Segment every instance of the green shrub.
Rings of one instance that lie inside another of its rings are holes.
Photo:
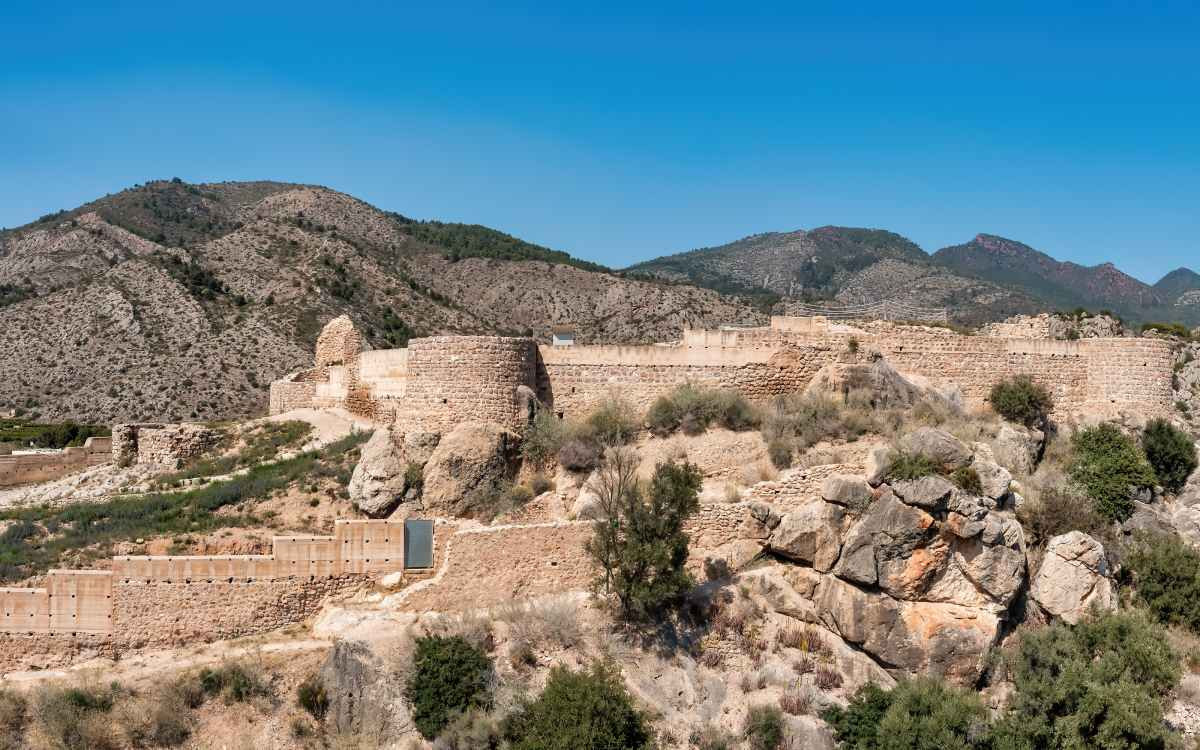
[[[37,731],[55,747],[64,750],[117,750],[120,745],[110,713],[114,699],[113,691],[108,689],[48,686],[39,690],[34,696],[33,719]]]
[[[897,452],[894,457],[893,462],[888,471],[888,480],[895,481],[914,480],[940,473],[940,467],[937,462],[925,455],[901,452]]]
[[[425,739],[433,739],[444,729],[455,714],[474,708],[488,708],[491,700],[490,683],[493,672],[492,663],[483,651],[460,636],[447,637],[431,636],[417,639],[412,673],[406,686],[406,696],[412,706],[414,724]]]
[[[993,747],[1001,750],[1024,748],[1101,748],[1105,750],[1132,748],[1168,748],[1169,734],[1163,722],[1163,704],[1180,678],[1180,666],[1163,629],[1138,612],[1116,612],[1085,620],[1073,627],[1060,624],[1024,632],[1015,650],[1006,661],[1015,690],[1009,709],[993,729]]]
[[[979,473],[972,467],[966,465],[955,470],[951,475],[950,480],[960,489],[970,494],[978,496],[982,494],[983,490]]]
[[[591,411],[584,421],[590,438],[604,446],[613,446],[626,445],[636,438],[640,425],[632,407],[625,402],[615,398],[609,398]]]
[[[649,750],[654,747],[650,730],[644,717],[635,707],[621,680],[620,673],[611,665],[597,662],[590,670],[577,672],[560,666],[552,668],[545,688],[537,699],[517,709],[504,723],[504,734],[514,750]]]
[[[688,556],[688,536],[683,530],[684,522],[699,509],[698,494],[702,480],[700,470],[692,464],[667,462],[657,466],[647,489],[633,481],[620,485],[617,498],[601,497],[601,503],[613,509],[613,516],[596,522],[593,535],[585,549],[602,572],[595,586],[618,599],[620,617],[629,620],[649,619],[661,615],[665,607],[680,600],[694,583],[685,566]]]
[[[424,464],[414,462],[410,462],[406,465],[404,476],[406,490],[414,490],[418,495],[423,491],[424,477],[423,472],[424,468]]]
[[[1069,468],[1070,477],[1096,502],[1096,510],[1104,517],[1117,522],[1124,522],[1133,512],[1133,494],[1139,489],[1151,487],[1155,481],[1154,472],[1136,444],[1122,433],[1116,426],[1106,423],[1077,433],[1072,440],[1074,455]]]
[[[782,747],[785,737],[785,719],[782,711],[779,707],[772,705],[757,705],[749,707],[743,728],[743,733],[750,750],[776,750]]]
[[[791,442],[785,439],[777,438],[770,441],[767,446],[768,455],[773,465],[780,470],[791,467],[793,460],[793,450]]]
[[[1035,497],[1028,497],[1017,510],[1016,514],[1025,531],[1029,545],[1040,546],[1055,536],[1076,530],[1082,531],[1105,543],[1111,549],[1113,538],[1113,524],[1097,512],[1094,501],[1081,493],[1070,489],[1046,488]]]
[[[548,409],[539,409],[524,434],[521,447],[524,458],[535,464],[542,465],[555,458],[569,438],[567,424]]]
[[[1028,375],[1018,375],[1013,378],[996,383],[991,389],[988,400],[994,410],[1007,420],[1030,427],[1037,427],[1043,425],[1053,408],[1053,401],[1049,392],[1043,387],[1034,382]]]
[[[1133,574],[1137,600],[1144,604],[1160,623],[1181,625],[1195,632],[1200,632],[1200,553],[1174,535],[1143,536],[1127,550],[1124,563]]]
[[[1147,458],[1160,484],[1170,492],[1179,492],[1186,483],[1188,478],[1197,467],[1197,453],[1195,444],[1189,435],[1163,419],[1154,419],[1145,427],[1142,437],[1142,445]]]
[[[647,426],[657,435],[664,436],[680,431],[690,435],[700,434],[714,424],[736,431],[751,429],[760,423],[758,412],[740,393],[727,389],[716,389],[684,384],[661,396],[651,405],[646,417]]]
[[[245,702],[256,696],[269,696],[272,691],[259,666],[246,662],[229,662],[215,669],[203,667],[198,676],[199,684],[206,695],[213,696],[222,695],[227,703]]]
[[[968,750],[987,747],[988,712],[976,695],[947,685],[936,678],[924,677],[897,684],[891,691],[884,691],[870,682],[857,692],[846,708],[833,707],[821,714],[833,731],[838,747],[857,750],[942,750]]]
[[[497,750],[501,745],[503,738],[501,726],[489,713],[478,708],[473,708],[455,716],[433,743],[433,750]]]
[[[323,719],[329,708],[329,698],[325,687],[319,676],[315,674],[311,674],[300,683],[297,690],[297,704],[304,709],[318,721]]]
[[[848,407],[823,396],[795,394],[773,399],[761,422],[761,430],[764,438],[769,444],[776,441],[786,441],[795,453],[803,452],[818,442],[837,439],[852,441],[866,433],[880,431],[882,427],[876,415],[869,411]]]

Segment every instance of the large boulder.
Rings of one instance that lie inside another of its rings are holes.
[[[973,455],[966,445],[948,432],[937,428],[925,426],[905,434],[899,441],[899,449],[906,453],[924,455],[939,464],[945,471],[952,471],[969,464]]]
[[[886,494],[875,502],[850,530],[842,547],[842,553],[832,573],[843,579],[866,586],[878,586],[897,598],[914,598],[936,575],[947,554],[946,544],[939,542],[935,519],[921,509],[904,504],[891,494]]]
[[[853,396],[878,408],[893,408],[910,407],[921,400],[928,400],[943,404],[948,408],[955,409],[956,405],[927,383],[901,374],[880,356],[868,363],[829,363],[815,373],[804,393],[811,395],[833,396],[840,400]]]
[[[416,739],[416,731],[404,694],[404,686],[396,676],[396,671],[390,668],[371,645],[362,641],[338,640],[334,644],[318,676],[327,693],[329,703],[327,722],[340,734],[361,736],[377,743],[378,747],[391,747],[404,737]]]
[[[955,490],[955,486],[941,476],[932,475],[912,480],[905,480],[897,481],[892,484],[892,489],[896,496],[907,504],[916,506],[928,510],[937,510],[944,509],[951,495]]]
[[[407,460],[400,444],[400,438],[391,429],[381,429],[376,430],[362,448],[360,459],[352,474],[348,489],[352,504],[363,512],[374,517],[385,517],[398,505],[405,495]]]
[[[826,479],[822,487],[821,495],[824,500],[854,509],[865,509],[875,497],[871,487],[862,477],[839,474],[835,474]]]
[[[885,481],[892,467],[895,457],[895,453],[890,447],[883,445],[872,447],[868,452],[865,461],[865,478],[870,486],[877,487]]]
[[[519,436],[495,423],[467,422],[458,425],[441,439],[425,466],[422,498],[425,511],[432,515],[450,517],[466,517],[480,512],[495,492],[514,472]]]
[[[1030,596],[1047,613],[1068,623],[1075,624],[1093,607],[1103,610],[1115,609],[1117,602],[1115,589],[1110,578],[1109,564],[1102,543],[1079,530],[1054,537],[1048,542],[1044,559],[1030,590]]]
[[[783,516],[768,542],[770,549],[781,556],[812,566],[822,572],[827,572],[837,561],[842,546],[841,537],[845,511],[840,505],[815,499]]]
[[[1002,466],[1019,475],[1026,476],[1033,473],[1042,450],[1042,445],[1045,437],[1044,432],[1005,422],[1000,426],[995,437],[989,441],[994,460]]]

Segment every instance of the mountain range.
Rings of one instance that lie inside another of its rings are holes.
[[[659,258],[622,270],[609,269],[483,226],[411,219],[324,187],[273,182],[186,183],[178,179],[148,182],[0,233],[0,408],[45,418],[96,421],[233,418],[264,411],[269,381],[308,362],[321,323],[344,312],[357,321],[371,347],[400,347],[412,336],[445,333],[509,333],[547,338],[555,325],[575,326],[580,342],[643,343],[677,338],[684,328],[765,323],[769,311],[784,312],[797,301],[867,302],[888,299],[949,308],[955,320],[972,324],[1017,313],[1074,307],[1107,308],[1134,320],[1157,318],[1195,322],[1200,309],[1200,275],[1180,268],[1151,288],[1107,264],[1089,268],[1059,261],[1017,242],[988,235],[930,254],[900,235],[880,230],[832,227],[755,235],[732,243]]]

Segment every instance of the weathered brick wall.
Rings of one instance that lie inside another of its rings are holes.
[[[536,382],[535,371],[537,351],[532,339],[485,336],[440,336],[409,341],[406,367],[407,377],[403,399],[396,403],[396,421],[401,430],[442,431],[462,421],[491,421],[512,429],[521,429],[529,418],[518,387],[534,388]]]

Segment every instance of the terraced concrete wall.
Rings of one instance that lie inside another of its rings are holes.
[[[51,570],[43,588],[0,588],[0,634],[106,634],[116,643],[175,643],[197,638],[210,639],[266,631],[310,616],[330,593],[360,585],[372,575],[403,570],[404,521],[339,520],[333,536],[294,535],[274,538],[271,556],[114,556],[110,570]]]

